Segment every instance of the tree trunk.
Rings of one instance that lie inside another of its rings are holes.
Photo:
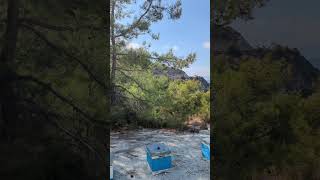
[[[111,104],[112,106],[115,102],[116,96],[115,80],[116,66],[116,50],[115,29],[114,25],[115,21],[115,14],[114,16],[116,3],[115,1],[112,1],[111,6],[110,27],[111,25],[111,59],[112,63],[111,70],[111,79],[110,77],[111,83]]]
[[[17,118],[17,114],[15,112],[16,109],[15,104],[15,99],[12,82],[13,76],[11,72],[10,66],[13,62],[15,57],[17,37],[18,33],[18,27],[19,5],[19,0],[8,0],[7,19],[7,23],[5,35],[5,41],[3,47],[1,51],[0,59],[1,73],[0,81],[1,87],[0,91],[1,123],[1,131],[2,137],[9,138],[8,133],[9,121],[15,120]]]

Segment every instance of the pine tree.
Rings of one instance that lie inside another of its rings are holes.
[[[4,165],[3,172],[9,173],[18,169],[23,169],[22,173],[14,173],[7,179],[37,179],[41,177],[46,179],[54,177],[58,179],[66,179],[75,178],[80,179],[105,178],[106,174],[107,155],[106,140],[108,124],[106,112],[107,106],[107,45],[106,22],[108,16],[105,1],[74,0],[66,1],[62,0],[52,1],[33,0],[27,1],[9,0],[0,2],[0,30],[1,36],[0,77],[1,89],[0,93],[1,117],[1,154],[7,157],[6,162],[16,162],[15,157],[20,157],[24,149],[28,147],[28,151],[19,159],[19,163],[11,163],[16,167]],[[34,157],[29,153],[34,153],[39,149],[44,149],[39,153],[39,157]],[[61,169],[69,163],[72,167],[70,171]],[[62,161],[53,161],[49,158],[60,159]],[[15,150],[8,151],[10,147]],[[23,164],[32,164],[27,166]]]
[[[178,0],[168,6],[160,0],[145,0],[137,10],[138,14],[136,14],[130,9],[127,7],[135,7],[139,5],[136,1],[128,0],[112,0],[110,8],[110,41],[111,47],[110,51],[111,57],[111,82],[112,86],[111,97],[111,104],[115,103],[117,88],[121,91],[129,91],[117,84],[116,79],[117,71],[121,71],[119,67],[119,59],[123,58],[123,56],[131,56],[131,62],[135,59],[143,57],[151,60],[160,62],[170,66],[181,68],[186,67],[195,60],[195,54],[191,52],[185,59],[177,58],[174,54],[172,50],[165,54],[161,55],[157,53],[142,51],[139,52],[126,49],[126,45],[132,40],[142,35],[148,34],[155,40],[159,38],[159,34],[155,34],[151,29],[151,25],[162,20],[166,17],[169,19],[174,20],[179,19],[182,13],[181,1]],[[123,69],[129,69],[132,67],[122,68],[122,75],[124,74]],[[127,21],[131,21],[129,24],[123,23]]]

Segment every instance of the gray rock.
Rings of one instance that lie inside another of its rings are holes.
[[[209,84],[203,77],[199,76],[189,76],[182,70],[169,67],[165,67],[159,68],[158,67],[153,69],[153,74],[157,76],[166,76],[170,79],[175,80],[195,80],[199,81],[202,87],[202,90],[206,91],[209,90]]]

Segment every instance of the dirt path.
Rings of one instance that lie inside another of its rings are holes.
[[[188,133],[177,133],[164,130],[153,130],[145,129],[143,130],[126,132],[125,134],[121,133],[111,133],[111,155],[114,172],[114,179],[117,180],[138,179],[143,180],[143,179],[152,180],[177,180],[181,179],[186,180],[207,180],[210,176],[210,162],[206,160],[202,157],[200,146],[201,140],[204,138],[209,138],[209,132],[202,132],[198,134]],[[166,144],[170,149],[172,153],[172,158],[173,168],[170,169],[158,175],[153,175],[148,165],[146,160],[145,145],[156,142],[161,142]]]

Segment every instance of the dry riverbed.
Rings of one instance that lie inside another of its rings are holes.
[[[201,140],[204,138],[209,138],[209,131],[200,131],[200,133],[177,132],[166,130],[157,130],[143,129],[136,131],[126,131],[125,133],[115,132],[111,132],[111,156],[114,172],[113,171],[114,180],[142,179],[153,180],[177,180],[181,179],[186,180],[205,180],[210,179],[210,162],[206,160],[202,157],[200,146]],[[152,174],[147,162],[146,157],[145,146],[150,143],[154,143],[156,142],[161,142],[167,145],[170,149],[172,153],[172,161],[173,167],[159,174]]]

